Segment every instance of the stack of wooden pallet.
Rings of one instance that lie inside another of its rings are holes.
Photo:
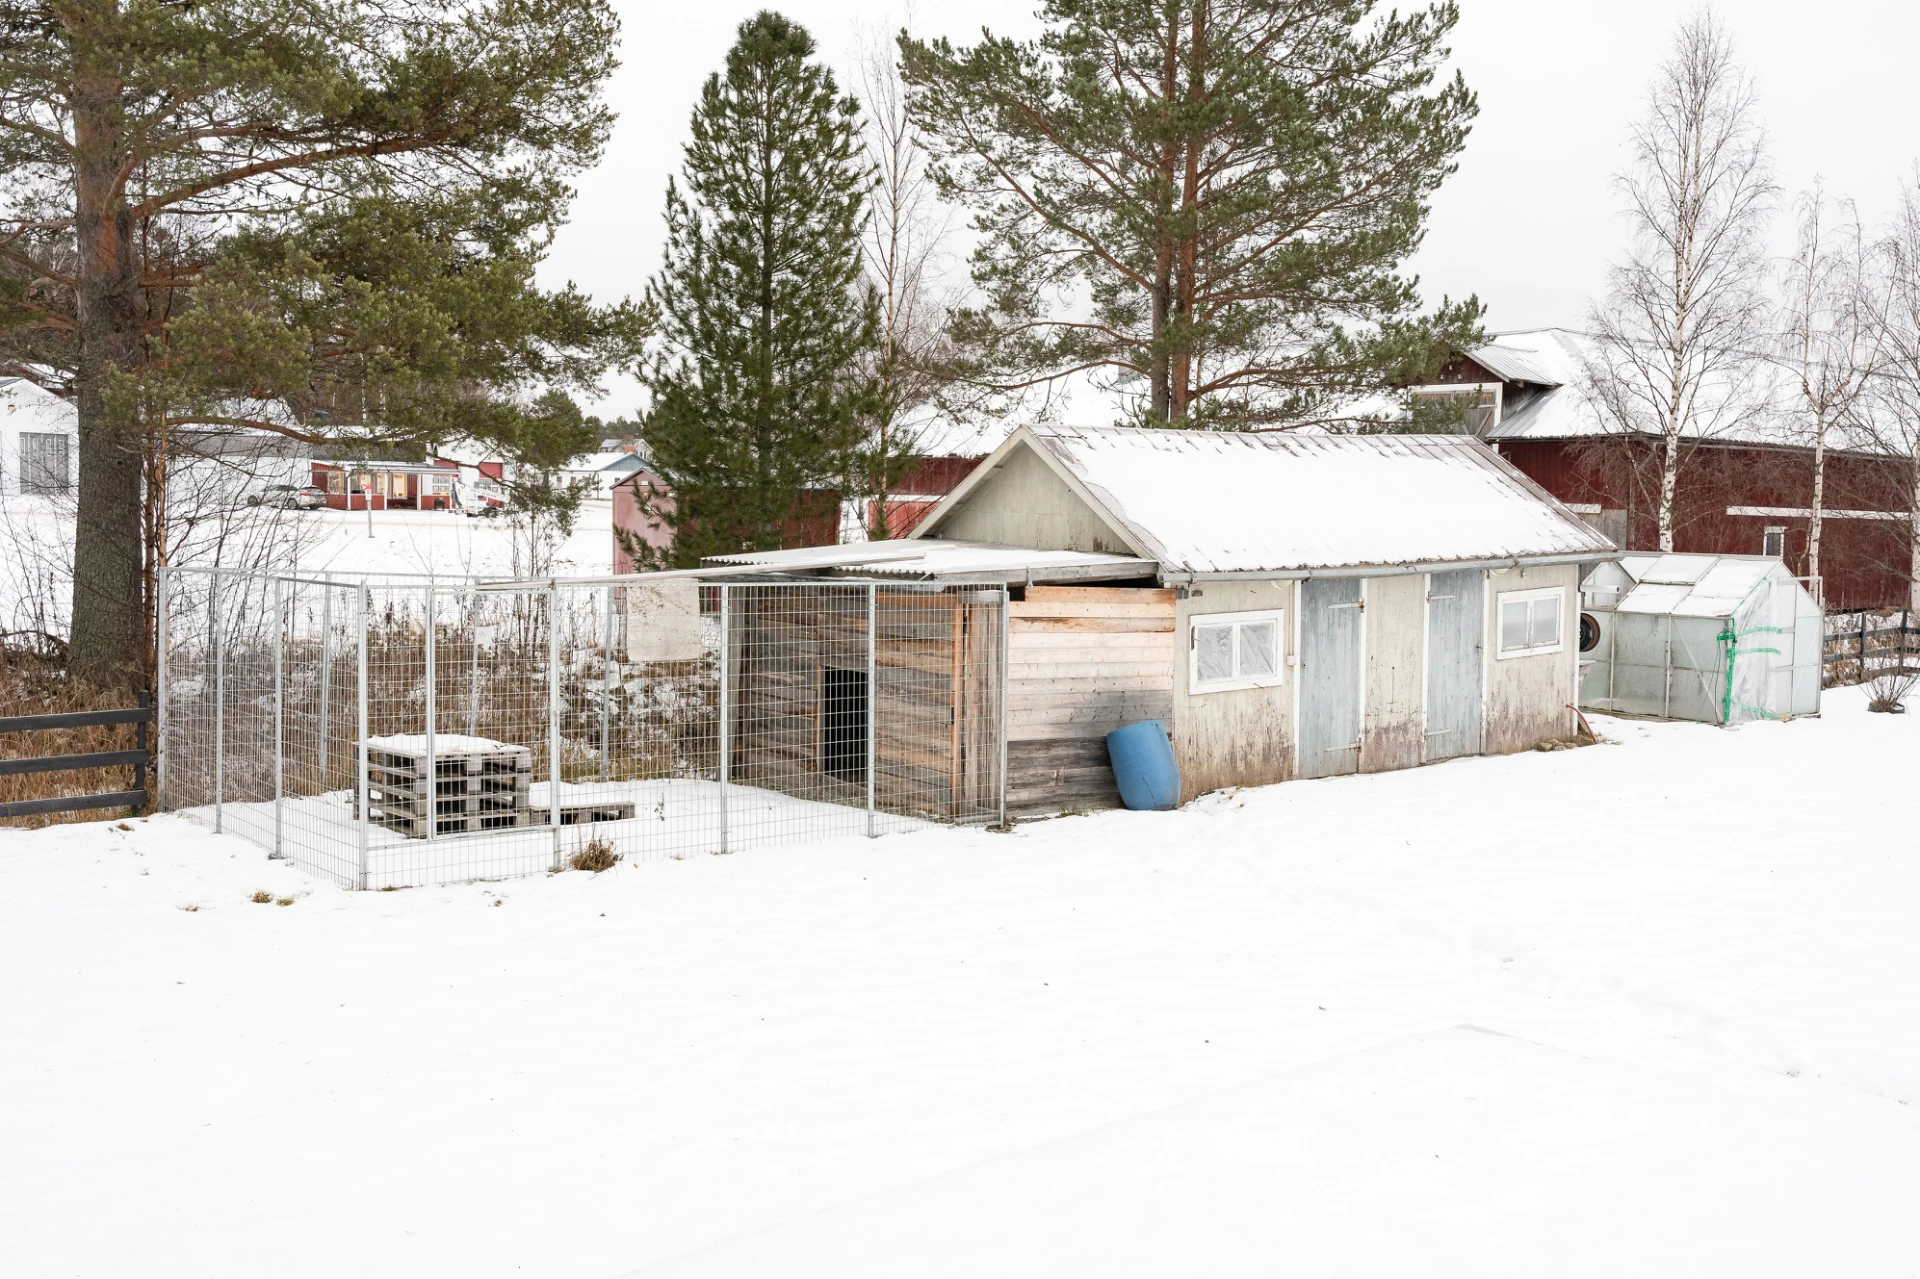
[[[448,735],[434,739],[431,775],[425,735],[398,735],[367,740],[369,820],[411,838],[426,838],[430,819],[435,836],[530,825],[531,815],[527,802],[532,770],[530,748],[483,738]]]

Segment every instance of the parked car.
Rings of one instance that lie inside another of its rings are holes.
[[[311,510],[323,508],[327,503],[326,491],[314,485],[273,484],[248,496],[247,503],[253,506],[264,506],[289,510]]]

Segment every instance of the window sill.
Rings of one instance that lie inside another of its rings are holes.
[[[1278,687],[1284,685],[1284,678],[1280,676],[1273,677],[1247,678],[1213,681],[1190,686],[1188,692],[1190,696],[1202,696],[1214,693]]]

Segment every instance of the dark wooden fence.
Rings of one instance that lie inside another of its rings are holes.
[[[58,796],[0,803],[0,819],[92,809],[128,807],[136,814],[146,805],[146,771],[149,760],[147,727],[154,717],[148,694],[142,692],[137,708],[0,717],[0,735],[128,724],[135,725],[136,748],[129,750],[83,752],[48,756],[0,759],[0,776],[49,773],[98,768],[129,767],[133,768],[133,789],[76,796]]]
[[[1823,664],[1824,684],[1828,687],[1868,682],[1876,675],[1897,670],[1920,670],[1920,626],[1909,611],[1894,613],[1829,614],[1826,619]]]

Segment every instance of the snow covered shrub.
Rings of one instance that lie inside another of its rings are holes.
[[[568,862],[569,867],[574,870],[599,873],[612,868],[620,859],[610,842],[604,838],[597,837],[573,853]]]
[[[1870,697],[1868,708],[1872,712],[1891,713],[1904,713],[1904,699],[1920,681],[1920,672],[1906,666],[1883,671],[1875,675],[1869,684]]]

